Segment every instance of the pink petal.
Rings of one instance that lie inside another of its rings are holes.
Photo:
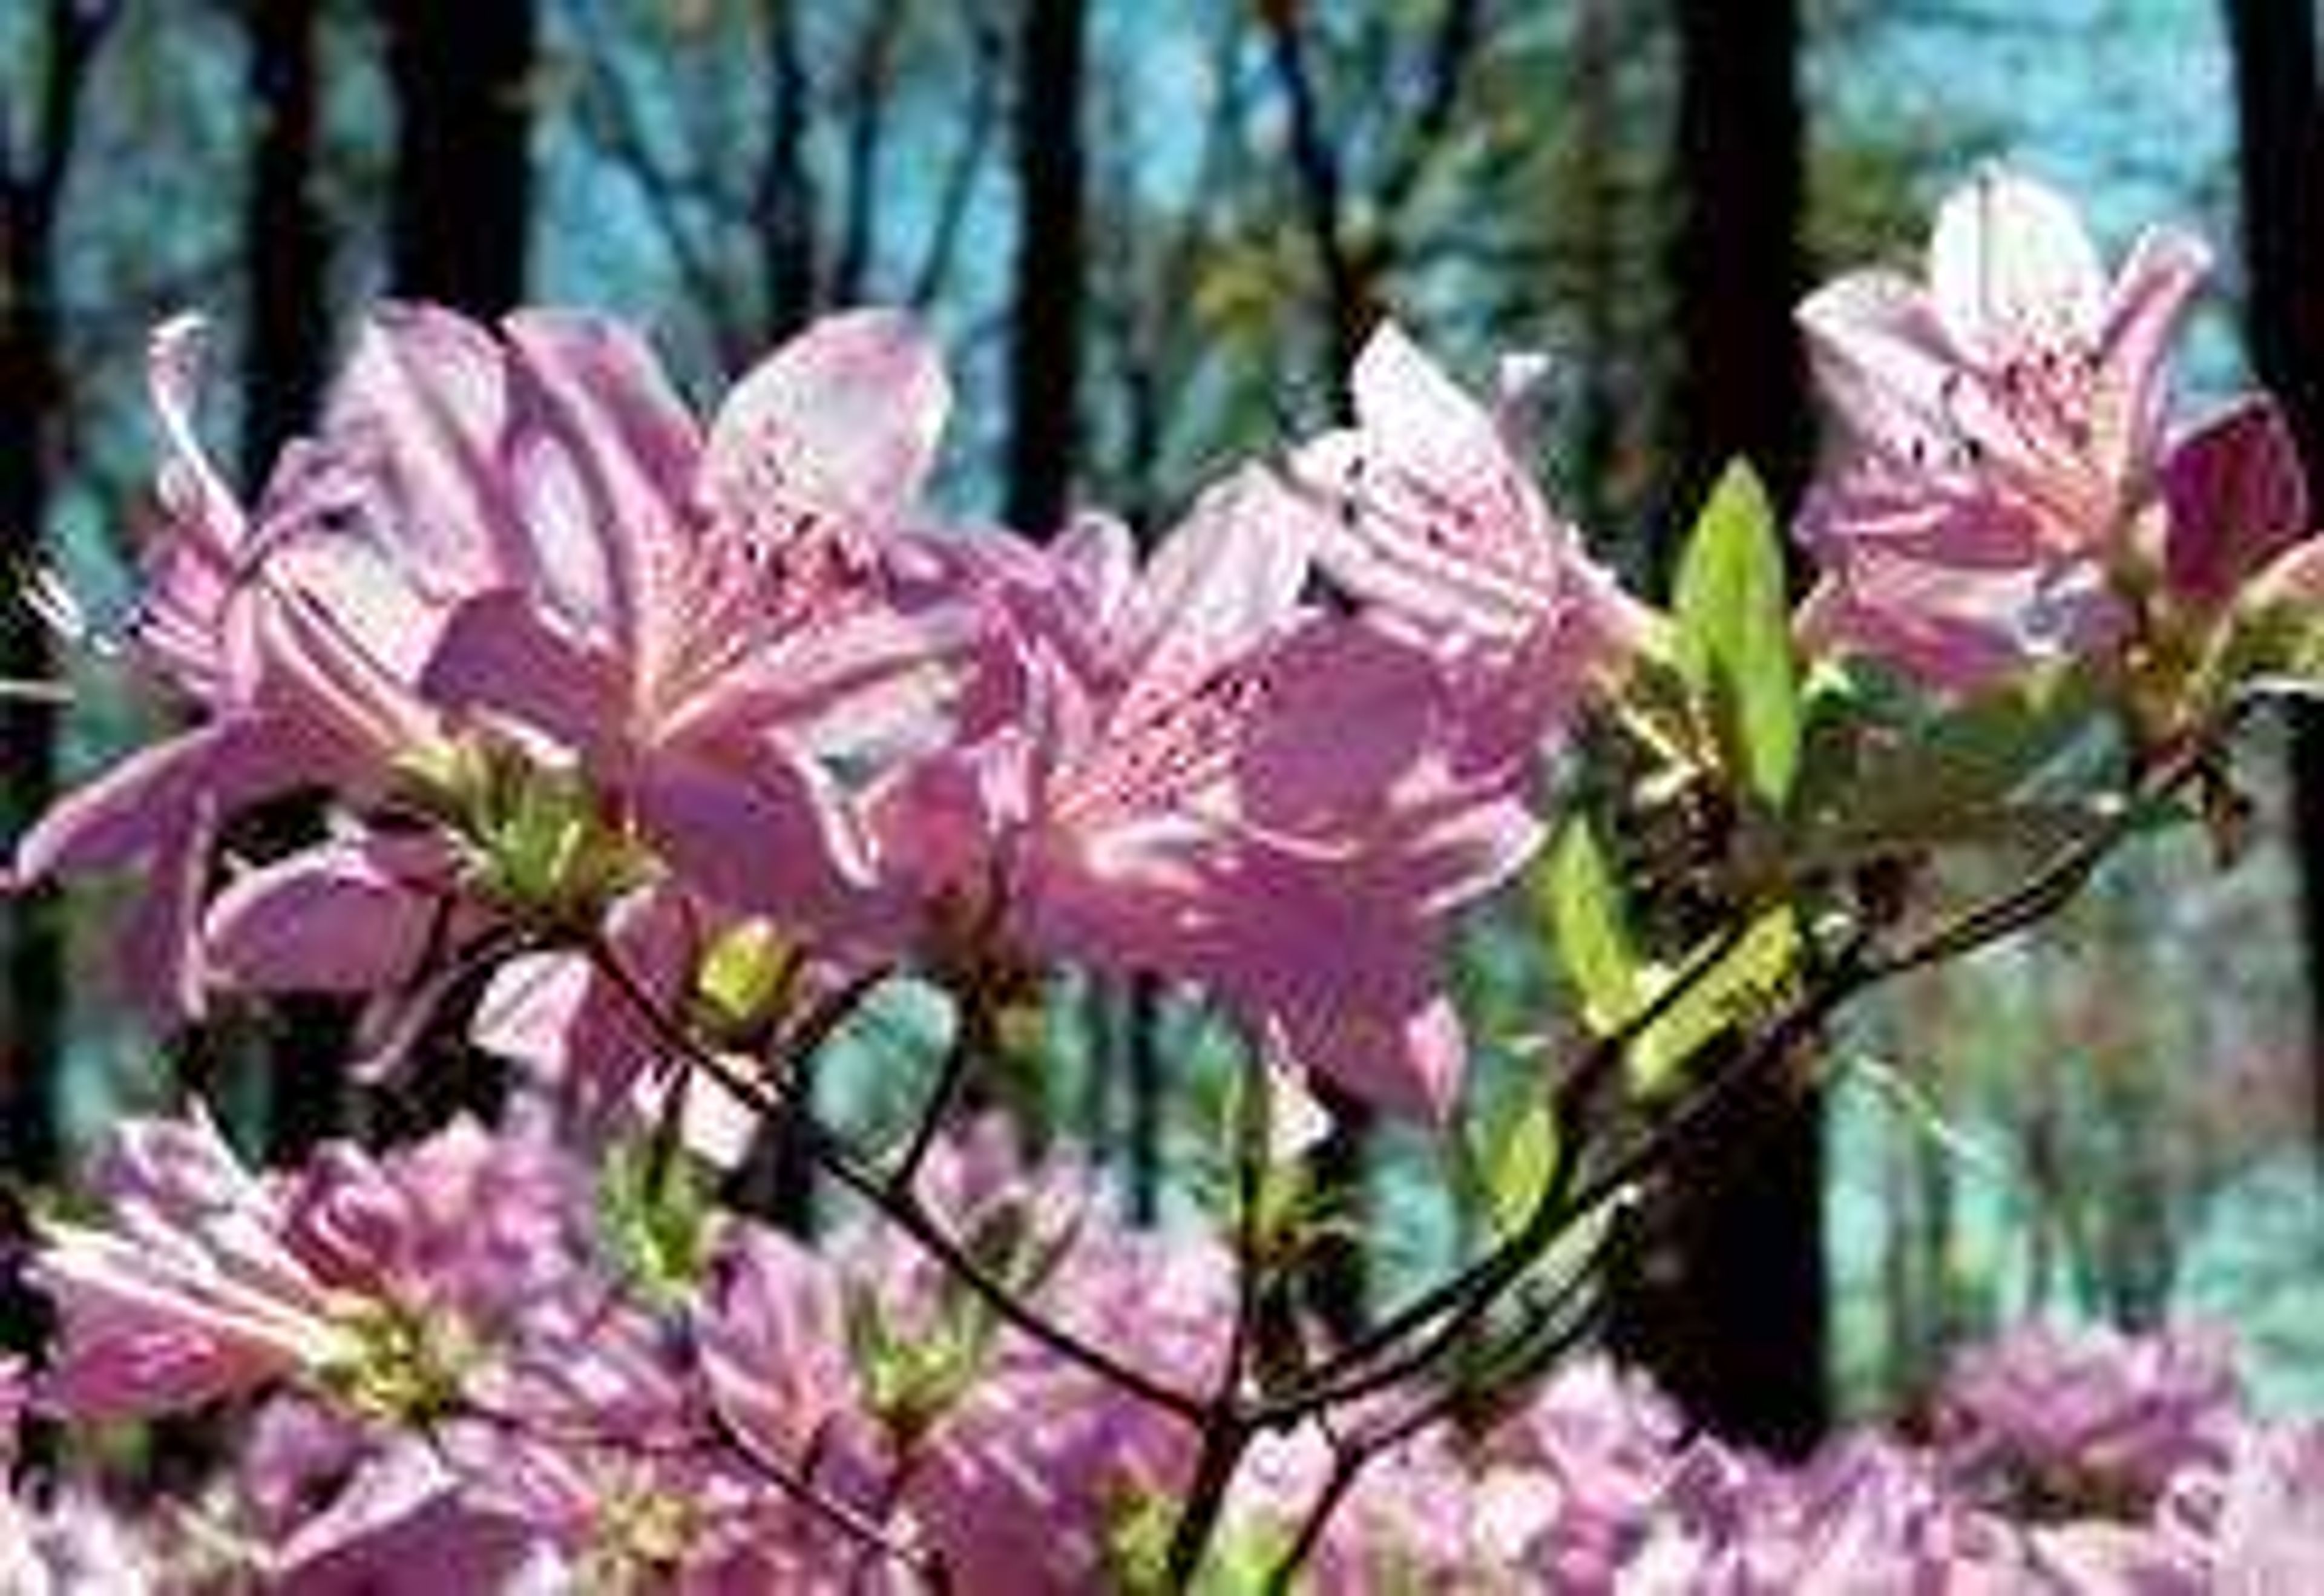
[[[140,750],[62,797],[17,844],[12,874],[17,880],[124,868],[179,835],[193,804],[206,798],[224,811],[313,778],[313,750],[289,730],[256,715],[221,719]]]
[[[528,565],[519,521],[508,498],[500,452],[509,414],[503,353],[487,330],[448,310],[423,304],[399,304],[374,310],[327,406],[324,432],[333,447],[363,462],[374,475],[394,537],[425,571],[452,589],[480,587],[521,576]]]
[[[144,888],[118,935],[115,961],[124,993],[146,1026],[157,1036],[169,1035],[180,1022],[200,1019],[206,1010],[206,969],[199,936],[203,897],[208,883],[216,826],[212,805],[198,801],[184,816],[181,827],[158,844],[148,859]]]
[[[1383,322],[1366,341],[1349,379],[1358,419],[1368,436],[1420,475],[1452,481],[1500,469],[1507,452],[1504,436],[1490,414],[1443,371],[1396,322]]]
[[[242,540],[245,520],[236,498],[207,457],[194,419],[208,336],[208,325],[198,316],[184,315],[170,318],[153,331],[148,347],[148,388],[165,451],[156,491],[174,529],[221,554],[231,553]]]
[[[1855,440],[1901,463],[1923,466],[1943,458],[1947,445],[1946,394],[1959,359],[1927,297],[1916,284],[1891,272],[1868,271],[1846,274],[1812,293],[1796,312],[1818,383],[1836,418]]]
[[[2200,239],[2178,229],[2155,229],[2142,234],[2117,273],[2107,304],[2098,351],[2107,379],[2093,401],[2098,438],[2116,439],[2118,457],[2100,463],[2119,476],[2150,459],[2158,443],[2167,400],[2163,380],[2169,346],[2181,331],[2193,301],[2210,276],[2214,262],[2209,247]]]
[[[216,723],[146,746],[62,796],[18,842],[11,872],[13,880],[28,882],[53,875],[124,868],[180,834],[190,802],[203,790],[230,723]]]
[[[418,682],[420,694],[454,714],[495,711],[548,733],[574,751],[586,752],[620,739],[628,729],[622,722],[627,701],[612,663],[557,627],[525,595],[502,588],[473,598],[452,613]]]
[[[2236,403],[2208,420],[2174,446],[2163,465],[2163,491],[2170,519],[2165,546],[2166,570],[2172,588],[2198,603],[2217,606],[2231,600],[2239,586],[2309,530],[2307,488],[2296,445],[2279,409],[2272,401],[2256,395]]]
[[[2095,248],[2070,201],[2052,189],[2019,174],[1998,169],[1982,174],[1949,195],[1940,210],[1931,246],[1929,271],[1935,312],[1958,348],[1988,368],[2025,351],[2093,347],[2099,342],[2107,287]]]
[[[640,821],[661,853],[689,886],[728,908],[796,923],[825,924],[844,915],[873,879],[853,817],[835,783],[814,767],[768,742],[732,762],[687,752],[659,752],[643,762],[633,792]]]
[[[1456,1102],[1466,1067],[1466,1041],[1452,1005],[1440,997],[1406,1014],[1355,1006],[1294,1010],[1277,1016],[1276,1040],[1280,1055],[1304,1069],[1329,1079],[1352,1096],[1385,1112],[1433,1123],[1443,1123]]]
[[[1571,531],[1551,513],[1512,451],[1508,424],[1462,392],[1392,323],[1374,333],[1351,375],[1360,429],[1328,436],[1302,452],[1295,467],[1305,509],[1333,512],[1323,553],[1332,575],[1357,596],[1408,619],[1433,636],[1468,634],[1506,640],[1524,632],[1543,610],[1554,604],[1572,553]]]
[[[1250,650],[1294,615],[1319,532],[1315,518],[1261,466],[1247,466],[1203,494],[1191,514],[1162,541],[1125,604],[1120,633],[1124,661],[1136,679],[1120,713],[1135,719],[1143,702],[1183,695],[1230,660]]]
[[[891,527],[916,496],[931,466],[952,401],[949,383],[935,351],[908,318],[890,310],[860,310],[827,317],[779,349],[735,386],[712,422],[700,490],[710,510],[729,525],[770,533],[779,545],[788,537],[778,521],[802,510],[881,530]]]
[[[1367,625],[1332,619],[1305,627],[1268,659],[1268,687],[1256,712],[1238,766],[1240,802],[1257,825],[1294,833],[1316,834],[1374,814],[1425,753],[1441,697],[1434,671],[1427,658]]]
[[[627,655],[641,648],[640,627],[677,620],[674,609],[682,604],[683,550],[691,535],[684,523],[702,448],[693,422],[642,341],[614,322],[572,313],[526,310],[505,323],[511,348],[512,454],[543,588],[576,621],[602,627],[614,647]]]
[[[250,990],[360,993],[401,987],[412,977],[444,924],[443,895],[449,888],[448,863],[432,844],[410,839],[368,838],[318,845],[243,874],[217,896],[205,920],[204,939],[211,964],[226,978]]]

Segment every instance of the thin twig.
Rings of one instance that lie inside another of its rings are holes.
[[[872,1207],[1010,1325],[1055,1354],[1076,1363],[1129,1393],[1191,1424],[1201,1424],[1206,1402],[1118,1359],[1028,1305],[1008,1283],[988,1271],[914,1195],[893,1192],[884,1176],[861,1161],[838,1135],[803,1107],[790,1106],[761,1083],[696,1041],[661,1010],[612,950],[598,941],[587,949],[593,964],[675,1056],[707,1073],[741,1100],[762,1113],[792,1112],[808,1153],[826,1174]]]

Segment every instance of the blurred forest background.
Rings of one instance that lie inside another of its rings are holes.
[[[1542,467],[1565,506],[1646,586],[1712,467],[1739,450],[1794,493],[1813,446],[1787,318],[1805,285],[1844,264],[1914,259],[1936,197],[1985,158],[2006,157],[2081,195],[2112,250],[2147,219],[2187,222],[2221,244],[2224,284],[2200,332],[2198,383],[2220,389],[2249,369],[2286,392],[2314,456],[2324,378],[2324,135],[2311,0],[0,0],[0,530],[14,581],[0,627],[0,678],[68,685],[71,715],[23,690],[0,699],[0,835],[166,714],[42,618],[33,572],[56,571],[102,633],[133,569],[151,443],[140,386],[148,328],[180,309],[212,318],[221,376],[206,421],[254,493],[275,448],[303,425],[365,300],[424,296],[485,315],[523,300],[591,305],[638,320],[703,396],[822,309],[873,300],[920,310],[951,352],[962,391],[941,498],[1039,534],[1085,502],[1158,529],[1219,462],[1330,420],[1354,346],[1389,311],[1474,377],[1504,348],[1539,348],[1555,361]],[[1954,1342],[2033,1310],[2144,1323],[2182,1315],[2227,1318],[2247,1342],[2266,1401],[2324,1408],[2324,1203],[2318,1198],[2317,916],[2302,914],[2301,848],[2324,858],[2324,740],[2260,779],[2264,841],[2234,875],[2177,843],[2110,874],[2079,910],[2024,946],[1917,984],[1846,1029],[1820,1112],[1773,1135],[1688,1234],[1729,1264],[1696,1282],[1722,1373],[1810,1410],[1909,1398]],[[6,905],[0,1051],[6,1171],[26,1185],[55,1176],[112,1113],[198,1085],[223,1095],[239,1134],[291,1147],[340,1122],[328,1009],[223,1015],[191,1039],[142,1035],[114,999],[97,918],[50,895]],[[1163,1173],[1198,1165],[1215,1122],[1198,1066],[1219,1041],[1166,993],[1072,991],[1053,1002],[1022,1110],[1093,1148],[1143,1215],[1184,1204]],[[1351,1124],[1326,1152],[1369,1193],[1369,1241],[1347,1265],[1359,1289],[1437,1258],[1461,1221],[1418,1144]],[[1531,906],[1518,898],[1471,941],[1461,982],[1489,1056],[1483,1096],[1508,1091],[1558,1010]],[[877,1113],[878,1052],[912,1027],[865,1036],[852,1092]]]

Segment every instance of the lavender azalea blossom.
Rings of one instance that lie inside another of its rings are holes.
[[[1442,1113],[1457,1087],[1462,1059],[1458,1030],[1437,990],[1435,952],[1444,918],[1507,878],[1539,842],[1540,827],[1508,772],[1459,767],[1454,694],[1428,654],[1378,627],[1311,608],[1304,595],[1320,522],[1313,505],[1251,470],[1213,488],[1134,575],[1119,535],[1094,529],[1001,594],[1002,620],[988,643],[1007,658],[991,672],[1008,707],[983,735],[903,767],[870,800],[879,850],[907,871],[918,899],[993,916],[1022,951],[1197,981],[1234,1005],[1288,1058],[1403,1113]]]
[[[1582,698],[1614,677],[1647,631],[1646,613],[1586,553],[1577,530],[1556,513],[1521,464],[1524,388],[1514,383],[1492,412],[1464,393],[1394,322],[1383,324],[1368,341],[1350,378],[1356,423],[1300,449],[1292,470],[1303,491],[1333,509],[1332,534],[1323,541],[1322,559],[1330,575],[1388,623],[1425,640],[1452,663],[1472,695],[1471,736],[1505,757],[1556,739]]]
[[[907,595],[940,587],[933,557],[914,554],[903,535],[917,489],[932,461],[949,393],[935,357],[899,318],[867,311],[827,319],[772,355],[732,393],[703,439],[634,337],[613,324],[539,313],[511,319],[505,339],[511,423],[499,445],[527,547],[525,580],[465,604],[429,663],[428,688],[439,704],[512,721],[545,735],[631,801],[655,842],[704,890],[733,906],[834,926],[870,885],[870,864],[825,760],[858,754],[927,715],[939,685],[938,622]]]
[[[113,1225],[52,1224],[35,1265],[34,1278],[56,1301],[62,1319],[60,1351],[40,1383],[42,1401],[76,1416],[106,1416],[161,1412],[261,1387],[277,1379],[352,1370],[364,1361],[366,1311],[382,1304],[357,1278],[337,1278],[291,1242],[290,1204],[239,1164],[213,1125],[199,1121],[134,1124],[118,1139],[100,1178],[112,1195]]]
[[[243,806],[319,781],[376,792],[399,756],[429,738],[435,720],[413,687],[448,591],[493,567],[486,528],[469,522],[437,528],[441,557],[422,579],[420,563],[376,538],[379,456],[360,423],[409,364],[442,364],[440,329],[425,319],[383,314],[367,328],[333,403],[345,429],[332,446],[303,446],[286,455],[254,512],[241,507],[203,453],[192,420],[202,333],[197,322],[173,321],[154,335],[150,382],[164,447],[140,603],[125,649],[133,667],[201,712],[195,727],[140,752],[63,798],[14,847],[15,880],[143,867],[149,884],[123,946],[131,991],[160,1025],[200,1012],[206,977],[196,929],[217,826]]]
[[[2057,659],[2095,643],[2126,623],[2111,583],[2155,505],[2167,425],[2169,344],[2210,262],[2200,242],[2172,231],[2148,233],[2110,280],[2067,200],[2022,174],[1996,171],[1955,191],[1940,209],[1923,285],[1886,271],[1856,272],[1819,291],[1799,309],[1820,390],[1837,424],[1830,460],[1801,516],[1800,531],[1822,571],[1801,620],[1811,639],[1878,653],[1944,687],[1971,685],[2030,660]]]
[[[2113,1501],[2151,1504],[2182,1471],[2223,1469],[2237,1435],[2240,1396],[2228,1346],[2219,1334],[2191,1332],[2139,1339],[2104,1330],[2077,1332],[2036,1324],[2015,1330],[1963,1357],[1950,1371],[1938,1398],[1938,1423],[1950,1466],[1969,1487],[2069,1499],[2085,1493],[2095,1507]]]

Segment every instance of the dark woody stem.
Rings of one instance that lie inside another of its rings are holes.
[[[1241,1390],[1257,1336],[1265,1279],[1260,1208],[1267,1167],[1269,1106],[1266,1069],[1256,1048],[1247,1054],[1238,1106],[1235,1142],[1236,1304],[1222,1366],[1202,1423],[1202,1437],[1190,1488],[1174,1525],[1167,1556],[1167,1575],[1172,1589],[1187,1588],[1196,1578],[1236,1471],[1256,1431],[1242,1411]]]
[[[1028,1305],[1010,1284],[987,1269],[911,1192],[896,1192],[888,1177],[861,1159],[839,1137],[802,1104],[791,1103],[714,1051],[701,1045],[658,1005],[611,948],[597,941],[586,948],[590,961],[675,1057],[702,1071],[761,1113],[789,1113],[812,1158],[829,1177],[867,1203],[1010,1325],[1053,1352],[1090,1370],[1125,1391],[1192,1424],[1200,1424],[1206,1407],[1204,1401],[1115,1358]]]

